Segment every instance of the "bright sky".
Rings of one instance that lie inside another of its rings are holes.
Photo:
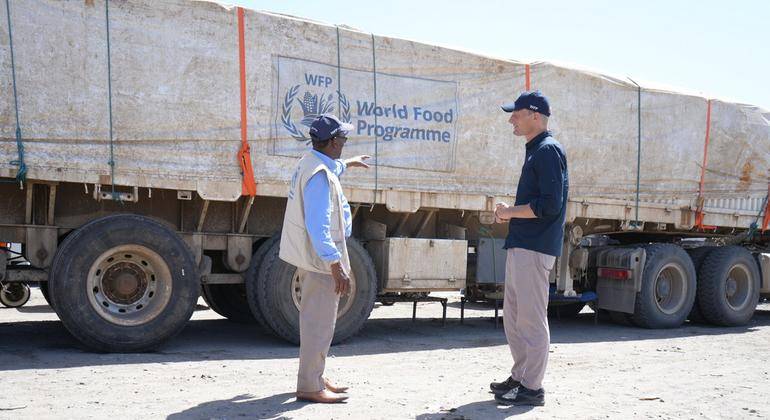
[[[289,14],[333,24],[345,24],[366,32],[455,48],[491,56],[526,61],[550,61],[565,64],[569,63],[617,76],[630,76],[644,85],[645,80],[711,97],[758,105],[770,111],[770,0],[675,0],[590,0],[514,1],[402,0],[372,1],[330,0],[313,2],[284,0],[219,0],[255,9]]]

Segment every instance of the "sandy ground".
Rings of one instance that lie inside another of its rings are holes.
[[[460,324],[457,297],[451,298],[446,327],[440,325],[441,304],[432,303],[419,304],[417,322],[412,324],[410,303],[376,308],[361,334],[333,348],[326,373],[338,383],[351,386],[349,403],[335,406],[298,403],[293,399],[298,349],[260,332],[257,327],[234,324],[201,307],[183,332],[159,352],[146,354],[97,354],[81,351],[34,288],[32,300],[20,310],[0,308],[0,419],[76,418],[149,419],[229,419],[250,418],[341,419],[499,419],[511,417],[530,418],[770,418],[770,304],[764,304],[748,327],[728,328],[688,325],[678,329],[653,331],[602,323],[594,325],[590,309],[573,320],[551,320],[552,345],[548,372],[545,379],[546,407],[512,408],[495,405],[487,383],[506,378],[512,361],[501,327],[495,330],[490,307],[473,304],[466,312],[466,324]]]

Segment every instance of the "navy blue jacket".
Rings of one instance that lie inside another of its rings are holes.
[[[529,204],[537,218],[533,219],[514,218],[509,221],[509,231],[504,248],[522,248],[554,256],[561,254],[569,186],[566,155],[561,145],[546,131],[534,138],[526,144],[526,154],[517,189],[515,205]]]

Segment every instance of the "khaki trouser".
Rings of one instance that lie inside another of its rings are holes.
[[[550,338],[547,316],[547,310],[549,290],[549,274],[555,262],[555,257],[545,254],[521,248],[507,249],[504,304],[504,327],[506,336],[514,362],[511,372],[513,379],[519,381],[527,388],[536,390],[541,388],[548,357]]]
[[[323,378],[326,357],[330,347],[336,322],[338,304],[340,296],[334,292],[335,283],[331,275],[312,272],[298,269],[298,273],[301,277],[300,328],[300,352],[297,391],[302,392],[316,392],[325,389]]]

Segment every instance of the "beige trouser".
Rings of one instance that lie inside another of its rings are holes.
[[[508,249],[506,264],[504,307],[503,313],[505,333],[514,362],[511,372],[513,379],[519,381],[527,388],[536,390],[541,388],[547,362],[550,340],[547,312],[549,289],[549,273],[554,264],[555,257],[545,254],[521,248]]]
[[[340,296],[334,292],[335,283],[331,275],[312,272],[298,269],[298,273],[301,277],[300,328],[300,352],[297,391],[302,392],[316,392],[325,389],[323,378],[326,358],[333,337],[336,321],[338,304]]]

